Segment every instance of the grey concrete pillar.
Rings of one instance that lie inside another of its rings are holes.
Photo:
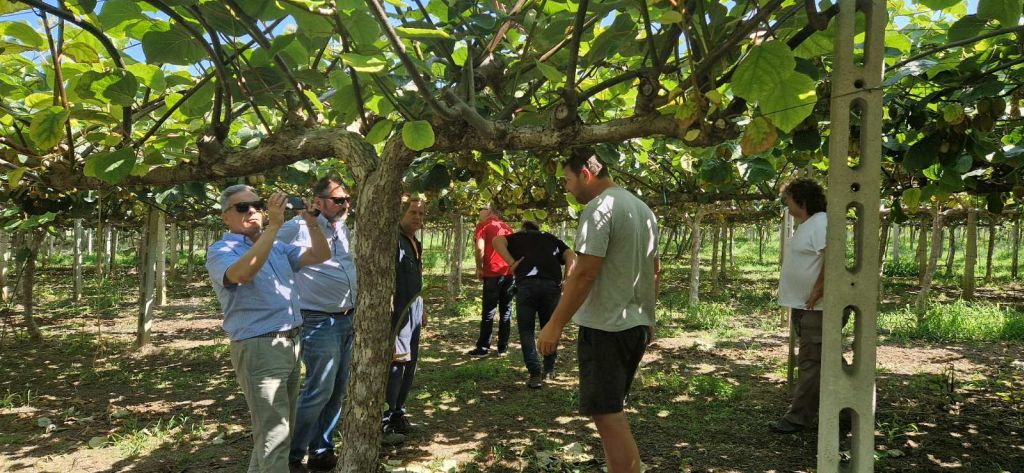
[[[868,472],[873,471],[875,394],[877,296],[879,284],[878,263],[880,212],[880,188],[883,55],[887,13],[884,1],[840,0],[831,87],[831,130],[827,197],[828,201],[828,223],[825,262],[825,286],[817,470],[823,473],[843,471]],[[839,451],[839,419],[841,410],[848,410],[853,416],[853,438],[850,463],[841,465]],[[841,324],[844,311],[854,316],[854,359],[850,365],[843,364]],[[860,156],[850,155],[851,115],[855,109],[858,114]],[[866,33],[863,48],[855,48],[855,18],[858,11],[864,12]],[[853,260],[847,261],[848,228],[847,212],[852,208],[857,214],[852,235]]]

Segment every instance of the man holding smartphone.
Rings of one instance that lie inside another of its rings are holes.
[[[296,272],[301,268],[323,262],[330,257],[328,244],[318,227],[310,233],[310,247],[305,248],[274,241],[284,221],[285,194],[276,192],[267,202],[260,200],[253,188],[246,185],[233,185],[224,190],[220,198],[223,220],[229,231],[208,249],[206,266],[224,315],[223,327],[230,339],[231,362],[250,411],[254,446],[248,469],[249,473],[280,473],[288,469],[288,447],[294,426],[293,419],[299,390],[300,364],[300,342],[298,336],[301,324],[298,294],[295,289]],[[315,228],[316,219],[310,212],[302,211],[300,217]],[[263,210],[267,211],[268,222],[265,227]]]
[[[311,246],[311,229],[315,228],[325,235],[330,251],[330,260],[304,268],[297,274],[298,288],[301,298],[303,361],[307,367],[296,414],[296,429],[291,444],[289,459],[292,469],[302,471],[302,459],[308,454],[307,468],[318,471],[331,471],[338,461],[332,436],[340,423],[353,346],[353,318],[357,289],[356,269],[345,220],[351,207],[349,193],[339,176],[328,176],[318,181],[313,188],[314,197],[312,213],[320,212],[313,222],[298,217],[285,223],[277,236],[280,241],[302,247]]]

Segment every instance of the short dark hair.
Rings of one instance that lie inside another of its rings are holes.
[[[348,193],[348,189],[339,175],[333,174],[324,177],[318,180],[313,187],[313,195],[316,197],[324,197],[327,190],[332,184],[336,184]]]
[[[609,177],[608,167],[604,163],[597,155],[593,148],[588,146],[573,148],[570,154],[564,161],[563,166],[571,169],[575,174],[580,175],[584,167],[585,167],[598,178],[604,178]]]
[[[536,222],[529,220],[524,220],[521,225],[521,226],[523,230],[527,230],[540,231],[540,227],[539,226]]]
[[[419,202],[425,205],[427,201],[423,197],[417,194],[403,194],[401,198],[401,214],[404,215],[411,207],[415,203]]]
[[[783,189],[783,195],[787,195],[793,199],[794,203],[807,211],[808,216],[821,212],[825,212],[827,207],[827,203],[824,190],[821,185],[812,179],[808,178],[797,178],[786,184]]]

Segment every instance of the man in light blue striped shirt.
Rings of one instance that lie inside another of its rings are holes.
[[[302,321],[302,358],[307,368],[296,415],[296,429],[292,440],[289,458],[290,464],[297,469],[308,452],[307,466],[310,470],[329,471],[338,463],[332,436],[340,422],[352,352],[353,334],[353,315],[357,285],[356,270],[349,238],[349,231],[345,223],[350,207],[350,194],[339,177],[329,176],[318,181],[313,188],[314,206],[320,212],[314,224],[325,235],[331,250],[331,258],[320,264],[305,267],[297,273]],[[277,237],[279,241],[301,247],[311,247],[310,230],[312,223],[297,217],[284,224]]]
[[[327,242],[319,228],[312,232],[311,247],[303,248],[274,241],[282,223],[286,195],[277,193],[264,203],[250,186],[237,185],[226,188],[221,197],[222,218],[230,231],[207,250],[207,269],[224,314],[224,328],[230,339],[231,361],[250,412],[254,445],[247,473],[281,473],[288,469],[288,447],[294,425],[293,419],[299,391],[300,366],[299,362],[300,344],[298,335],[301,322],[295,272],[303,267],[324,262],[330,255]],[[301,215],[305,221],[315,223],[315,217],[305,210]],[[262,212],[268,210],[268,223],[264,228]]]

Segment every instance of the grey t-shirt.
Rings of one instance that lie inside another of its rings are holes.
[[[645,203],[625,189],[615,186],[606,190],[589,202],[581,214],[576,241],[576,252],[604,258],[601,270],[588,296],[573,318],[578,325],[605,331],[618,332],[642,325],[654,327],[655,323],[655,266],[658,255],[658,241],[659,231],[655,215]]]

